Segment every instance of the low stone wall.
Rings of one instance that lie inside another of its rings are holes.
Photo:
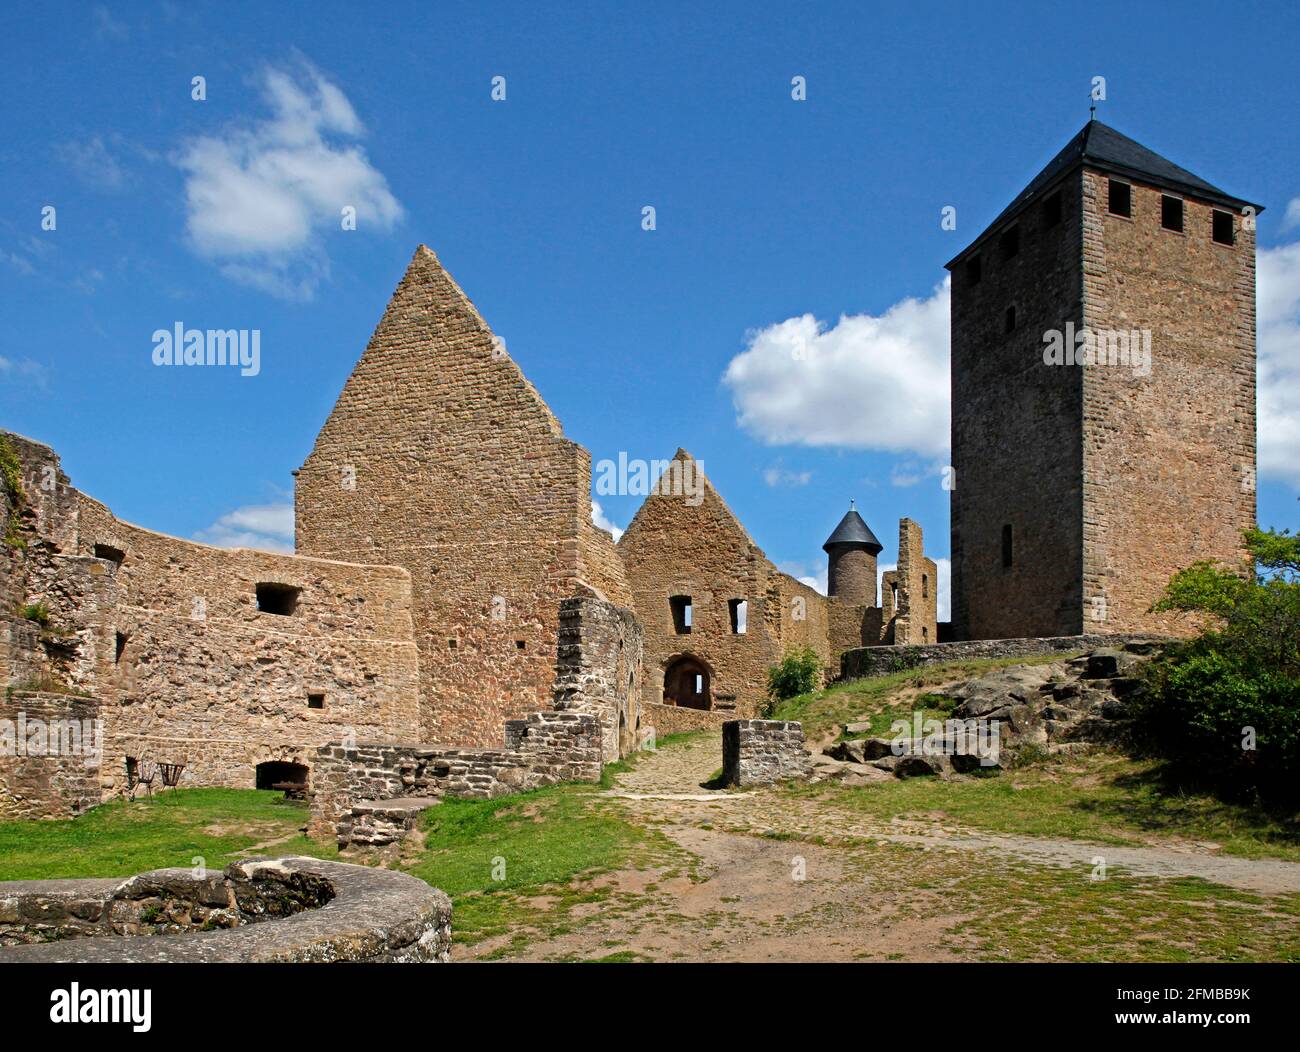
[[[723,780],[725,784],[740,786],[769,784],[788,779],[808,777],[812,767],[811,755],[807,750],[801,724],[796,721],[756,720],[731,720],[723,723]]]
[[[449,897],[416,878],[389,870],[299,857],[248,860],[228,866],[222,873],[198,876],[188,869],[163,869],[121,879],[20,881],[0,883],[0,963],[330,962],[335,961],[415,963],[449,960],[451,908]]]
[[[1155,643],[1167,641],[1167,637],[1141,634],[1085,634],[1074,636],[967,641],[919,646],[887,646],[860,648],[847,651],[841,656],[840,680],[847,680],[965,659],[1016,657],[1087,651],[1103,647],[1121,646],[1132,643]]]
[[[342,848],[352,841],[354,805],[362,801],[381,801],[414,797],[426,798],[451,797],[488,798],[565,781],[598,781],[602,767],[602,727],[600,717],[587,712],[562,710],[533,713],[526,720],[509,721],[506,728],[507,750],[458,749],[430,746],[378,743],[339,744],[320,747],[313,770],[309,835],[320,838],[336,838]]]
[[[99,804],[101,800],[100,778],[103,759],[103,737],[99,703],[96,699],[60,693],[16,691],[0,693],[0,819],[44,819],[73,817]]]
[[[654,729],[657,738],[663,738],[673,734],[703,730],[720,731],[724,723],[734,718],[734,714],[658,703],[645,703],[642,707],[643,724]]]

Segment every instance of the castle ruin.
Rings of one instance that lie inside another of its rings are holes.
[[[315,833],[374,827],[373,800],[420,794],[492,795],[565,779],[598,777],[601,765],[636,750],[647,736],[759,716],[771,667],[793,647],[810,647],[832,676],[845,653],[865,647],[935,645],[943,641],[1175,629],[1148,608],[1171,573],[1195,559],[1240,557],[1240,529],[1254,523],[1254,240],[1250,204],[1228,196],[1095,121],[953,262],[953,628],[937,622],[938,571],[913,520],[900,521],[897,568],[878,575],[879,540],[853,506],[827,537],[828,595],[775,568],[684,449],[667,469],[696,479],[698,499],[684,499],[681,486],[656,486],[618,543],[591,522],[591,455],[571,439],[431,250],[420,245],[295,482],[296,555],[220,549],[131,526],[72,485],[49,446],[3,431],[5,545],[0,550],[0,722],[102,727],[97,764],[47,748],[39,755],[0,755],[0,816],[65,816],[137,787],[146,769],[183,767],[184,785],[313,787]],[[1045,331],[1150,330],[1153,370],[1053,367],[1042,352]]]

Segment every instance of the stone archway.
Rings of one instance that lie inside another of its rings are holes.
[[[300,791],[305,793],[309,780],[309,768],[302,764],[286,761],[267,761],[255,765],[255,789],[268,790],[289,784],[293,784],[301,787]]]
[[[705,710],[712,708],[711,682],[711,671],[703,661],[689,654],[675,658],[666,665],[664,676],[664,703]]]

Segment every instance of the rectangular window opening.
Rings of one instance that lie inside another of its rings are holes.
[[[1009,569],[1013,564],[1013,547],[1012,528],[1010,524],[1006,524],[1002,528],[1001,543],[1002,566]]]
[[[1235,243],[1235,227],[1233,213],[1215,209],[1212,214],[1212,237],[1214,242],[1230,246]]]
[[[1130,218],[1132,214],[1132,190],[1131,185],[1114,179],[1108,179],[1108,209],[1111,214]]]
[[[1016,309],[1014,305],[1008,307],[1005,314],[1005,332],[1010,333],[1014,331],[1016,327]]]
[[[691,597],[680,595],[670,597],[670,606],[672,615],[674,630],[677,634],[686,634],[692,632],[693,612]]]
[[[115,655],[114,660],[115,664],[120,663],[125,651],[129,637],[127,633],[117,632],[115,635]]]
[[[1005,261],[1014,258],[1020,251],[1020,230],[1018,225],[1013,225],[1001,234],[1000,241],[1001,256]]]
[[[325,693],[309,693],[307,696],[307,705],[309,709],[314,709],[319,710],[325,707]]]
[[[1061,194],[1059,190],[1044,200],[1043,208],[1044,226],[1049,229],[1059,225],[1062,219],[1062,213]]]
[[[296,610],[301,589],[290,585],[263,582],[256,585],[257,607],[259,611],[282,616],[292,616]]]
[[[1184,227],[1184,204],[1183,199],[1167,195],[1161,195],[1161,222],[1162,228],[1177,232],[1182,232]]]
[[[982,264],[981,257],[977,254],[969,259],[967,263],[967,277],[970,284],[975,284],[979,283],[982,277]]]
[[[731,630],[732,634],[747,634],[747,601],[743,599],[731,599],[728,604]]]
[[[97,543],[94,546],[94,557],[98,559],[108,560],[120,567],[125,558],[125,551],[111,545]]]
[[[519,651],[526,651],[526,640],[516,640],[515,643],[516,649]]]

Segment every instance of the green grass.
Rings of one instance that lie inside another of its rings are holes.
[[[1068,660],[1077,654],[1054,654],[1041,656],[961,660],[848,681],[823,690],[798,696],[779,703],[773,709],[772,719],[800,721],[810,739],[816,740],[835,731],[837,727],[866,716],[872,716],[885,707],[891,695],[900,690],[912,687],[920,689],[978,676],[991,669],[1015,665],[1036,665]],[[882,728],[887,731],[889,725],[887,720]]]
[[[1131,846],[1172,838],[1216,842],[1226,854],[1249,858],[1273,857],[1300,862],[1300,816],[1267,812],[1260,808],[1225,801],[1171,782],[1167,766],[1155,761],[1135,760],[1117,753],[1103,751],[1004,772],[999,777],[945,782],[928,779],[886,781],[866,787],[847,787],[833,783],[788,788],[790,793],[823,798],[834,805],[886,821],[909,815],[941,816],[947,821],[991,832],[1076,839]]]
[[[1090,880],[1088,867],[1030,867],[986,869],[960,889],[980,904],[948,937],[957,942],[975,940],[977,959],[993,961],[1058,960],[1076,962],[1183,962],[1300,961],[1300,894],[1268,898],[1194,878],[1157,879],[1114,873],[1103,880]]]
[[[879,737],[895,737],[893,726],[896,721],[905,721],[909,728],[904,735],[912,737],[913,713],[919,711],[923,722],[932,719],[944,721],[950,718],[955,707],[948,699],[941,695],[923,694],[905,703],[888,704],[883,708],[867,717],[871,725],[867,730],[851,734],[841,733],[840,740]]]
[[[530,926],[543,926],[553,934],[569,923],[572,909],[582,903],[604,902],[614,895],[611,889],[591,884],[600,875],[647,859],[654,852],[672,854],[660,836],[629,823],[619,811],[594,798],[588,785],[561,785],[494,800],[446,800],[421,818],[426,841],[421,859],[402,868],[452,896],[456,939],[471,942]]]
[[[308,853],[334,857],[328,845],[314,845],[296,833],[308,820],[305,803],[284,800],[280,794],[263,791],[210,788],[169,790],[146,800],[110,802],[70,820],[0,822],[0,880],[127,876],[151,869],[195,865],[193,859],[200,856],[209,869],[220,869],[254,844],[282,838],[291,838],[266,850],[268,854]]]

